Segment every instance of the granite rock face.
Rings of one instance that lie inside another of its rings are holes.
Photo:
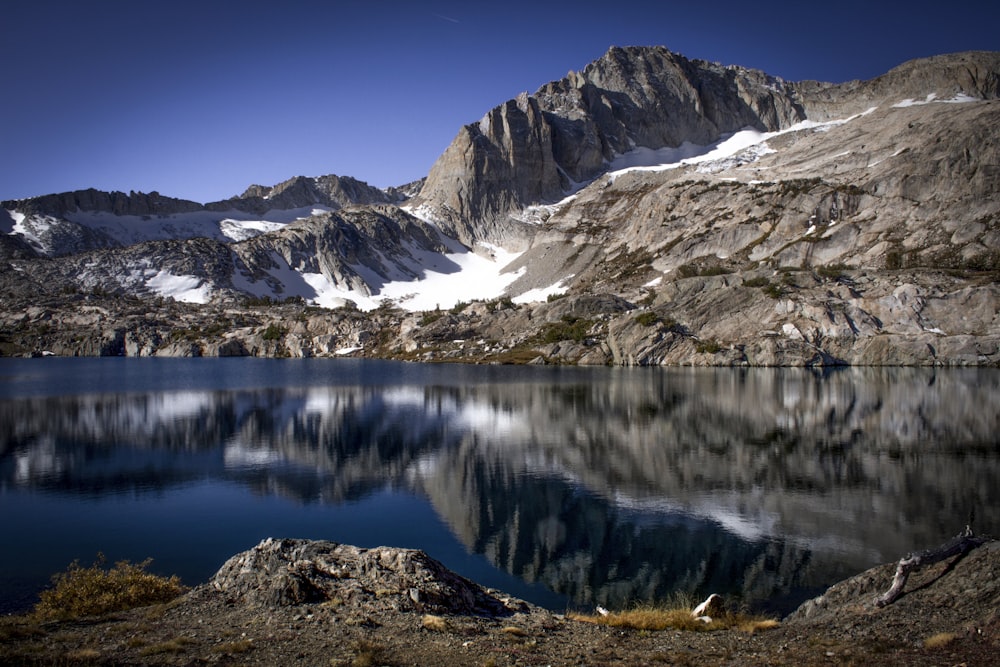
[[[413,611],[441,614],[502,616],[529,609],[524,602],[484,588],[454,573],[421,551],[386,547],[368,549],[322,541],[268,538],[253,548],[229,559],[209,582],[209,587],[233,601],[248,605],[269,608],[315,602],[337,601],[362,607],[373,613],[392,611]]]
[[[479,240],[506,241],[517,232],[504,225],[508,212],[530,204],[559,198],[576,183],[587,181],[602,171],[613,157],[638,147],[657,149],[689,142],[704,145],[747,126],[773,131],[805,118],[782,82],[761,72],[688,60],[663,48],[614,48],[582,71],[542,86],[534,95],[523,94],[491,110],[477,123],[466,125],[431,170],[417,201],[424,203],[466,242]]]
[[[322,206],[335,210],[348,206],[370,204],[394,203],[399,199],[384,191],[353,178],[334,175],[327,175],[315,178],[296,176],[272,187],[257,185],[252,185],[239,197],[205,205],[212,210],[225,210],[229,208],[262,213],[273,209],[284,210],[316,205]]]
[[[968,98],[995,99],[998,93],[1000,55],[986,52],[956,54],[908,62],[874,80],[832,84],[813,82],[787,82],[760,71],[687,59],[660,47],[615,48],[585,68],[490,110],[478,123],[466,125],[432,168],[418,200],[465,242],[480,240],[507,242],[525,232],[509,214],[528,205],[555,201],[600,174],[615,157],[641,147],[653,150],[690,144],[709,145],[727,134],[748,128],[766,131],[783,130],[803,120],[822,122],[857,115],[877,106],[912,100]]]

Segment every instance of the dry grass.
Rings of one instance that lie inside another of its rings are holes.
[[[422,617],[421,625],[425,629],[438,632],[446,632],[450,630],[447,620],[442,617],[428,614]]]
[[[99,555],[94,565],[85,569],[74,561],[65,572],[53,576],[53,587],[40,593],[40,600],[34,610],[34,616],[41,620],[59,620],[98,615],[170,601],[187,591],[176,576],[168,578],[145,572],[150,560],[137,564],[122,560],[109,569],[105,569],[103,556]]]
[[[925,648],[931,649],[943,647],[949,644],[956,639],[956,635],[954,633],[946,632],[942,632],[931,636],[924,640],[923,644]]]
[[[510,636],[519,637],[525,637],[529,636],[529,633],[523,629],[516,626],[507,626],[500,631]]]
[[[648,631],[661,631],[671,629],[685,631],[710,631],[734,628],[749,633],[778,627],[779,621],[740,614],[727,613],[713,618],[709,623],[693,617],[690,609],[680,608],[640,607],[635,609],[613,612],[606,615],[571,614],[567,616],[574,620],[612,627]]]
[[[748,618],[736,624],[737,629],[748,634],[753,634],[758,631],[774,629],[780,626],[780,622],[775,619]]]
[[[185,637],[178,637],[178,638],[150,645],[140,650],[139,655],[145,657],[166,654],[174,654],[183,652],[187,646],[194,641]]]
[[[223,643],[214,646],[211,650],[215,653],[232,655],[245,653],[253,648],[253,642],[249,639],[242,639]]]
[[[374,667],[378,665],[386,664],[386,653],[384,647],[375,642],[364,640],[359,640],[354,646],[354,655],[349,664],[352,667]]]
[[[40,628],[37,623],[30,619],[20,616],[0,617],[0,642],[5,642],[45,636],[45,631]]]
[[[66,659],[71,662],[90,662],[95,661],[101,658],[101,654],[98,650],[90,648],[80,648],[66,654]]]

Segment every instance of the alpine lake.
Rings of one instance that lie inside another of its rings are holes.
[[[270,536],[320,539],[358,545],[418,548],[472,580],[554,610],[612,608],[721,594],[755,609],[782,615],[837,581],[912,551],[938,546],[971,523],[977,534],[1000,535],[1000,375],[997,369],[870,368],[807,369],[603,368],[418,364],[355,359],[286,359],[45,358],[0,360],[0,612],[27,611],[54,574],[78,562],[153,559],[148,569],[194,585],[206,582],[226,559]]]

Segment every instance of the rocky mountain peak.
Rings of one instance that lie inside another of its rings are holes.
[[[774,131],[805,118],[802,109],[777,80],[762,73],[689,60],[662,47],[612,47],[602,58],[583,69],[492,109],[479,123],[466,125],[431,170],[420,196],[465,242],[502,239],[513,232],[506,218],[510,211],[526,205],[560,198],[575,184],[588,181],[601,172],[614,157],[639,147],[657,149],[689,142],[705,145],[747,126]]]
[[[252,185],[239,197],[206,205],[210,209],[221,210],[228,206],[240,210],[258,212],[277,209],[284,210],[314,206],[320,206],[335,210],[348,206],[397,202],[398,197],[352,177],[332,175],[316,177],[296,176],[273,186]]]
[[[166,197],[155,191],[146,193],[132,191],[127,194],[119,191],[107,192],[90,189],[48,195],[22,200],[0,202],[0,207],[10,210],[16,209],[28,214],[37,214],[61,217],[68,213],[83,212],[108,212],[118,215],[149,216],[192,212],[200,209],[201,205],[193,201]]]

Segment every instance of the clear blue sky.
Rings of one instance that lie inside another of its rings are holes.
[[[685,56],[757,68],[786,79],[838,81],[872,78],[911,58],[964,50],[1000,50],[1000,3],[971,0],[940,2],[769,2],[689,1],[588,2],[412,0],[244,1],[196,0],[6,0],[0,8],[0,200],[87,188],[152,192],[204,202],[240,194],[250,183],[273,184],[295,175],[347,174],[384,188],[423,177],[460,128],[507,99],[582,68],[614,45],[662,45]]]

